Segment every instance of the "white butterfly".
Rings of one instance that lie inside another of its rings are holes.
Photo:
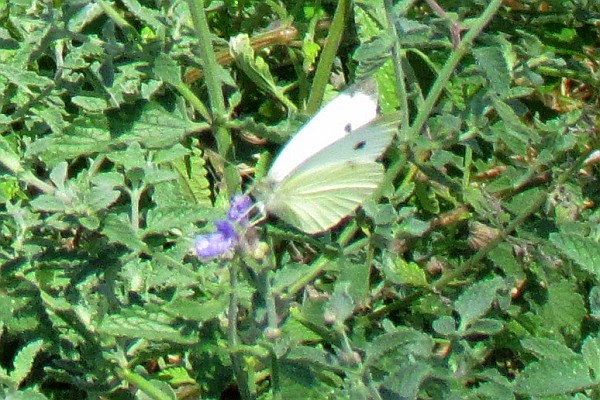
[[[371,80],[344,92],[327,104],[293,137],[276,158],[265,179],[254,188],[254,195],[266,210],[298,229],[310,234],[317,234],[332,228],[364,202],[376,189],[383,178],[384,168],[377,160],[392,141],[398,125],[398,118],[382,118],[373,122],[377,115],[377,98],[375,82]]]

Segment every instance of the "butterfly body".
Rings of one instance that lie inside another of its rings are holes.
[[[358,207],[376,190],[384,175],[384,168],[377,160],[389,145],[394,136],[397,126],[397,119],[373,121],[377,114],[377,103],[375,94],[359,91],[348,91],[338,96],[319,111],[289,142],[275,160],[265,179],[255,187],[253,194],[263,205],[267,212],[274,214],[289,224],[309,234],[321,233],[336,225]]]

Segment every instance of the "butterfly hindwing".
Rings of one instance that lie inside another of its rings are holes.
[[[363,203],[365,199],[373,194],[383,176],[383,165],[373,161],[336,161],[335,159],[319,167],[293,174],[290,178],[275,186],[273,193],[265,202],[268,211],[276,215],[289,224],[301,230],[310,234],[320,233],[334,226]]]

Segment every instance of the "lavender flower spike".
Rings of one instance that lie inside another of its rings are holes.
[[[194,253],[201,258],[212,258],[221,256],[233,250],[238,243],[238,237],[231,222],[227,221],[216,221],[215,224],[217,230],[209,234],[196,236],[194,243]]]

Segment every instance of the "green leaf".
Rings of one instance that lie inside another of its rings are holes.
[[[169,303],[166,312],[174,315],[180,318],[193,321],[204,322],[214,319],[226,312],[229,300],[227,296],[223,296],[221,297],[202,301],[183,298],[178,298],[172,302]]]
[[[135,251],[142,251],[146,249],[146,244],[139,238],[137,233],[132,226],[129,220],[123,215],[109,214],[105,220],[103,229],[102,230],[102,234],[106,235],[110,241],[110,242],[117,243],[124,245]]]
[[[23,93],[27,93],[29,95],[34,95],[34,91],[31,89],[36,89],[40,91],[45,88],[54,84],[53,81],[41,75],[26,69],[17,68],[9,64],[4,64],[0,71],[0,75],[6,78],[11,83],[17,86]]]
[[[600,263],[597,261],[600,260],[600,245],[595,241],[577,234],[555,233],[550,234],[550,241],[570,259],[582,268],[594,275],[596,279],[600,279]]]
[[[354,310],[354,302],[349,293],[349,289],[350,283],[338,281],[335,286],[333,294],[331,298],[328,302],[325,309],[325,318],[326,322],[333,323],[341,325],[347,319],[351,316]]]
[[[587,311],[582,296],[577,292],[577,288],[572,282],[566,281],[559,281],[548,286],[547,301],[541,310],[540,315],[546,322],[548,327],[552,327],[551,331],[560,332],[578,337],[581,333],[581,325],[584,319],[587,315]]]
[[[474,49],[473,53],[476,59],[477,63],[483,70],[490,84],[491,89],[493,90],[502,97],[507,94],[510,86],[511,79],[505,58],[500,48],[496,46],[491,47],[482,47]]]
[[[393,260],[389,259],[383,264],[383,272],[386,279],[395,284],[406,285],[421,287],[429,287],[429,282],[428,284],[426,274],[422,267],[414,262],[407,262],[401,257],[394,257]]]
[[[181,68],[177,64],[169,55],[165,54],[161,54],[156,58],[153,71],[156,76],[165,82],[169,83],[171,85],[176,86],[182,84],[181,75]]]
[[[151,341],[164,341],[182,344],[193,344],[197,343],[197,337],[191,336],[185,336],[178,330],[168,325],[144,316],[139,316],[129,312],[123,315],[113,315],[106,317],[98,328],[99,332],[110,337],[121,337],[133,339],[145,339]]]
[[[521,340],[522,346],[534,354],[539,358],[568,358],[576,356],[576,353],[562,343],[552,339],[537,337],[528,337]]]
[[[596,377],[600,371],[600,339],[597,335],[595,336],[590,336],[585,339],[582,346],[581,351],[583,357],[588,366],[593,372]]]
[[[106,118],[102,116],[98,116],[92,119],[84,118],[77,118],[65,132],[35,141],[31,144],[27,150],[27,157],[39,156],[45,162],[51,166],[55,165],[64,160],[69,160],[81,156],[103,152],[110,146],[111,139]]]
[[[383,365],[396,362],[400,359],[405,360],[409,357],[413,357],[429,358],[432,354],[433,346],[433,342],[430,336],[426,334],[410,328],[399,328],[395,331],[386,333],[376,337],[366,346],[366,356],[364,365],[370,367]]]
[[[433,321],[432,327],[435,331],[441,335],[445,336],[449,336],[456,335],[456,328],[457,330],[456,322],[453,317],[447,316],[442,316]]]
[[[459,330],[464,331],[473,323],[487,312],[490,308],[493,302],[497,298],[496,292],[505,287],[503,280],[498,277],[476,282],[466,289],[463,293],[457,300],[454,307],[460,316],[460,323]]]
[[[264,91],[280,101],[290,109],[295,110],[295,108],[285,95],[283,89],[277,86],[271,73],[269,67],[263,58],[256,56],[250,42],[248,35],[244,34],[240,34],[231,38],[229,46],[231,53],[240,69],[260,88]]]
[[[18,351],[14,360],[14,369],[10,374],[10,379],[16,386],[20,386],[30,373],[32,369],[34,360],[37,355],[42,349],[44,346],[43,340],[36,340],[29,343]]]
[[[178,180],[182,192],[189,202],[204,206],[212,206],[212,193],[210,189],[210,183],[208,179],[208,172],[204,158],[202,156],[202,152],[198,149],[194,149],[191,155],[187,158],[182,158],[178,160],[174,160],[171,165],[178,172]]]
[[[383,382],[383,386],[395,393],[399,399],[418,399],[419,390],[421,385],[433,372],[433,367],[426,362],[413,361],[403,365],[400,369],[392,371],[391,373],[386,376]]]
[[[118,138],[118,143],[129,145],[132,142],[137,142],[141,144],[146,148],[158,148],[171,147],[182,141],[185,137],[193,132],[208,129],[209,125],[205,123],[194,123],[187,118],[179,111],[173,112],[169,112],[157,103],[152,102],[145,105],[140,116],[133,124],[131,130]]]
[[[591,378],[589,368],[581,357],[574,357],[563,359],[545,359],[530,364],[524,368],[515,380],[514,387],[517,393],[528,396],[550,396],[555,395],[568,394],[588,388],[597,383]]]
[[[148,210],[146,220],[146,229],[144,230],[144,234],[161,233],[165,233],[174,228],[181,228],[204,219],[204,215],[201,213],[202,209],[197,209],[197,207],[189,206],[187,207],[173,206],[171,207],[161,207]]]
[[[82,108],[86,111],[91,112],[100,112],[105,110],[109,108],[109,104],[105,99],[97,97],[85,96],[74,96],[71,100],[74,104]]]

